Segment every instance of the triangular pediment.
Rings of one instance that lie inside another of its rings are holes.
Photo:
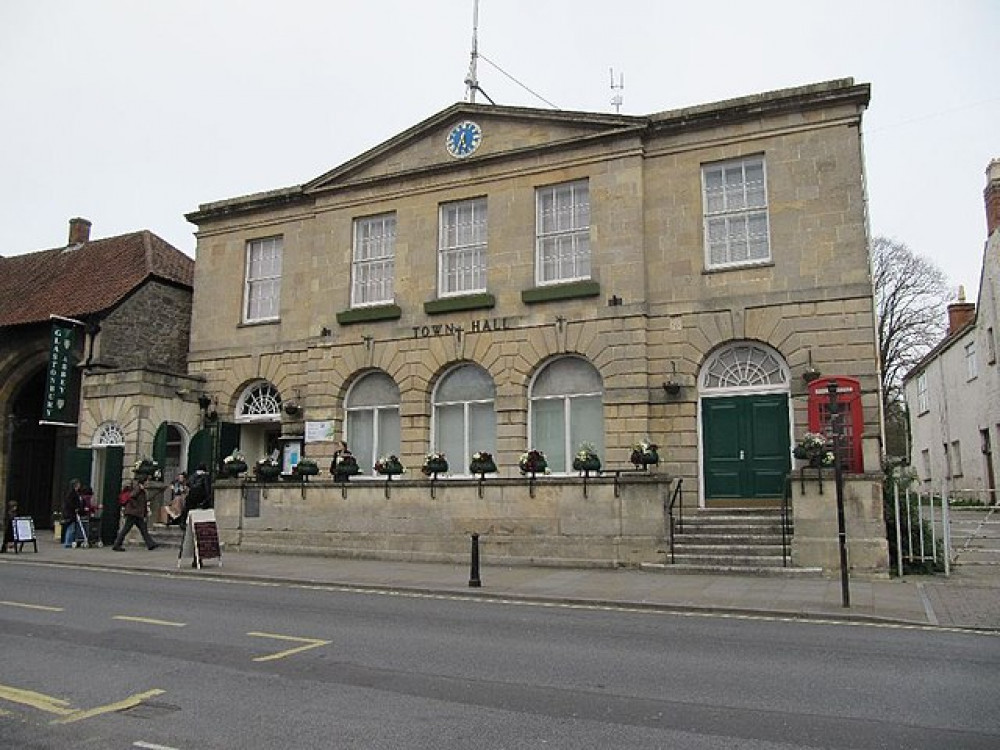
[[[303,192],[313,193],[427,173],[453,170],[567,146],[584,144],[590,141],[644,128],[648,122],[647,118],[618,115],[458,103],[440,112],[304,185]],[[455,126],[465,121],[473,121],[481,132],[481,139],[474,153],[463,158],[452,156],[446,146],[448,135]]]

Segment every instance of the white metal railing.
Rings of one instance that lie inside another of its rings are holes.
[[[950,576],[952,563],[951,530],[949,507],[949,494],[944,487],[937,491],[917,491],[908,487],[901,492],[897,483],[894,487],[895,527],[897,555],[897,572],[902,577],[905,563],[943,564],[945,576]]]

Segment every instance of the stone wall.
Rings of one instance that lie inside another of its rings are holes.
[[[837,576],[840,572],[839,532],[836,488],[833,469],[820,470],[807,468],[794,473],[792,481],[792,503],[794,526],[792,560],[795,567],[821,567],[826,575]],[[849,572],[864,577],[885,577],[889,575],[889,556],[883,508],[882,474],[849,474],[844,477],[843,497]]]
[[[664,508],[671,482],[665,475],[623,477],[616,495],[614,478],[589,479],[586,488],[580,478],[538,478],[533,489],[527,479],[486,479],[481,488],[477,480],[437,481],[432,492],[429,480],[372,480],[354,480],[343,486],[329,481],[259,485],[219,479],[215,491],[215,508],[222,541],[229,547],[246,550],[398,560],[468,562],[471,533],[479,533],[483,560],[495,564],[516,564],[594,566],[635,566],[645,562],[664,562],[667,536]],[[259,492],[259,517],[248,517],[242,513],[246,492]]]
[[[187,369],[187,353],[190,335],[192,292],[188,289],[152,280],[145,283],[101,321],[101,330],[94,359],[103,365],[119,368],[132,368],[149,367],[183,374]]]

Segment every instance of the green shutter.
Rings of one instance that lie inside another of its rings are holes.
[[[187,471],[188,474],[193,474],[199,464],[205,463],[206,467],[211,467],[213,463],[213,453],[214,431],[211,429],[201,429],[192,438],[189,445]]]
[[[239,447],[240,437],[240,424],[222,422],[219,427],[220,431],[219,456],[220,470],[222,459],[231,454],[235,449]]]
[[[118,497],[123,485],[124,451],[123,447],[111,447],[103,449],[104,455],[104,474],[103,485],[100,489],[100,497],[103,507],[101,518],[101,541],[109,547],[114,542],[118,532],[120,516],[120,509],[118,505]]]
[[[158,427],[153,440],[152,449],[152,459],[161,467],[165,466],[166,460],[166,452],[167,434],[168,426],[166,422],[162,422]]]
[[[91,481],[92,459],[92,453],[91,449],[71,447],[66,449],[64,457],[64,468],[63,473],[64,481],[60,483],[60,487],[68,487],[69,480],[73,478],[79,479],[83,486],[89,486]]]

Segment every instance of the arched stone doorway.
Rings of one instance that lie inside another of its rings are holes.
[[[47,372],[42,367],[26,379],[20,388],[13,393],[6,416],[7,460],[7,502],[17,502],[17,515],[33,517],[36,528],[47,529],[53,528],[53,512],[58,509],[60,493],[56,483],[61,473],[57,464],[59,433],[73,433],[61,439],[70,444],[75,436],[73,431],[41,424]]]
[[[789,408],[790,374],[787,364],[780,353],[765,344],[751,341],[739,341],[720,346],[706,359],[699,374],[699,435],[701,447],[701,496],[706,507],[749,507],[779,503],[784,493],[785,480],[791,465],[791,441]]]

